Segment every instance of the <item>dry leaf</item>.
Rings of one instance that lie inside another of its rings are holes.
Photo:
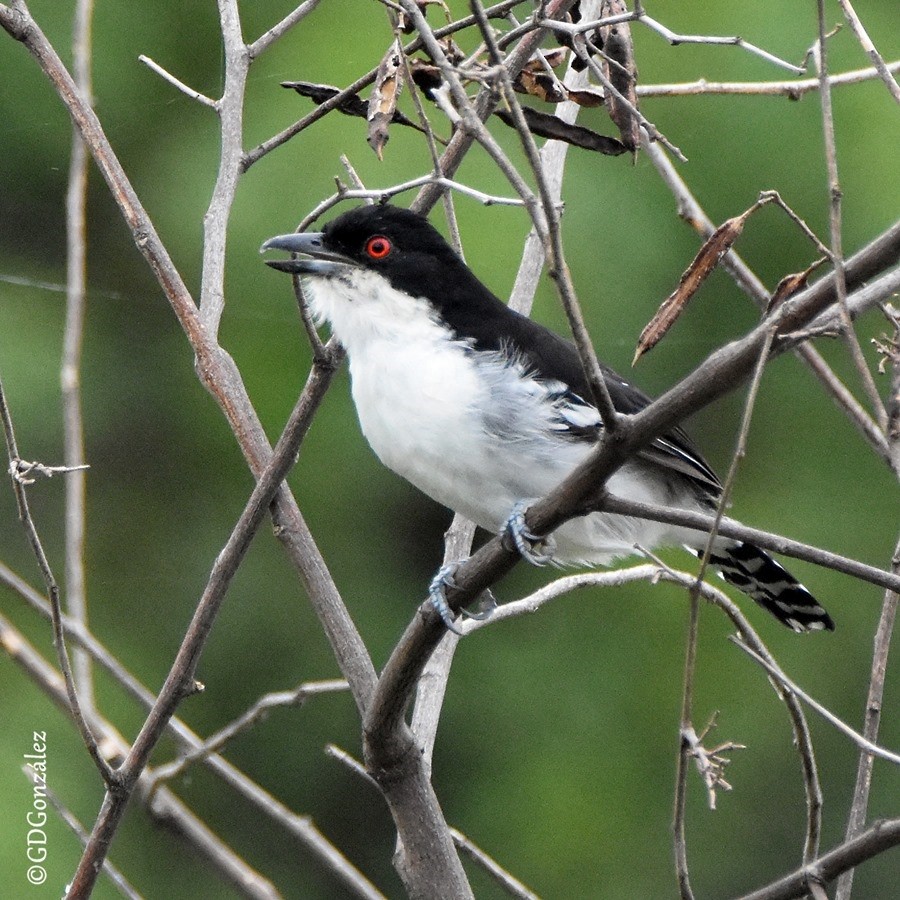
[[[802,272],[789,274],[782,278],[771,295],[765,310],[765,315],[769,314],[784,302],[799,291],[805,288],[812,272],[826,261],[828,257],[821,257]]]
[[[290,82],[281,82],[282,87],[294,90],[299,94],[312,100],[316,105],[320,105],[341,92],[340,88],[330,85],[298,81]],[[367,102],[361,99],[358,94],[351,94],[342,101],[335,109],[345,115],[367,119],[368,107]],[[398,110],[394,111],[392,123],[414,128],[424,133],[424,129]]]
[[[624,22],[613,25],[602,26],[594,33],[604,53],[600,60],[604,74],[620,94],[636,109],[638,104],[636,89],[638,75],[634,57],[634,51],[629,24]],[[607,98],[607,105],[610,116],[619,129],[622,142],[631,152],[637,150],[640,139],[638,119],[631,110],[611,93]],[[599,14],[601,18],[628,13],[624,0],[602,0]]]
[[[576,103],[585,108],[595,108],[605,105],[605,97],[603,93],[595,88],[576,89],[568,88],[568,99]]]
[[[522,111],[530,131],[537,136],[564,141],[571,145],[608,155],[615,156],[626,152],[625,146],[614,138],[602,135],[582,126],[568,124],[554,115],[545,113],[523,106]],[[494,115],[510,127],[515,127],[515,123],[510,113],[504,110],[496,110]]]
[[[396,111],[396,105],[403,86],[404,71],[403,66],[403,50],[398,38],[392,44],[379,65],[373,90],[369,100],[367,113],[368,129],[367,140],[379,159],[383,160],[383,149],[389,138],[388,129]]]
[[[718,227],[704,244],[688,268],[684,272],[676,289],[661,305],[656,314],[643,330],[639,338],[632,365],[636,364],[642,355],[654,347],[665,335],[677,319],[689,301],[694,295],[725,253],[730,249],[741,232],[748,217],[756,206],[741,215],[728,220]]]
[[[521,70],[513,83],[514,89],[518,92],[528,94],[546,102],[557,104],[567,100],[567,93],[558,80],[542,69],[533,69],[526,67]]]

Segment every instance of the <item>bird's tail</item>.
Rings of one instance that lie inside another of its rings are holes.
[[[834,630],[834,622],[826,611],[801,583],[796,580],[783,566],[758,547],[746,542],[736,542],[728,545],[716,547],[710,558],[710,562],[718,571],[722,578],[753,599],[785,625],[797,632],[824,630]],[[690,547],[698,556],[702,556],[702,552]]]

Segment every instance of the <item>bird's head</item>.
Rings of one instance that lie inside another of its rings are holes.
[[[413,296],[422,296],[423,287],[431,283],[444,284],[465,267],[461,259],[424,217],[405,209],[384,205],[356,207],[328,223],[322,232],[292,233],[271,238],[262,245],[261,252],[276,249],[289,251],[300,256],[285,260],[266,260],[267,265],[280,271],[308,276],[312,278],[345,278],[360,269],[379,274],[396,289]]]
[[[310,307],[317,319],[327,321],[351,355],[370,335],[390,335],[402,341],[418,340],[422,331],[437,326],[443,333],[466,342],[493,347],[499,344],[501,331],[492,324],[512,314],[473,273],[439,233],[424,217],[402,208],[385,205],[372,205],[354,208],[328,223],[321,232],[294,233],[275,237],[265,242],[260,250],[284,250],[298,255],[286,260],[266,260],[267,264],[277,270],[302,275],[309,288]]]

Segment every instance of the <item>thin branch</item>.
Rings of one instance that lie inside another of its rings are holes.
[[[263,34],[246,48],[251,61],[255,60],[274,43],[316,8],[322,0],[305,0],[279,22]]]
[[[752,543],[764,549],[830,569],[887,589],[900,590],[900,576],[894,573],[770,532],[750,527],[724,516],[719,522],[718,531],[722,536]],[[714,517],[708,514],[634,501],[606,493],[594,505],[599,510],[692,528],[707,534],[714,523]]]
[[[833,880],[843,872],[847,871],[893,847],[900,845],[900,818],[876,821],[860,836],[837,846],[814,861],[775,883],[743,896],[740,900],[792,900],[803,897],[808,893],[810,883],[818,882],[824,884]]]
[[[693,694],[699,633],[700,590],[701,582],[696,580],[688,589],[689,599],[689,613],[685,645],[685,657],[683,665],[682,696],[679,726],[679,743],[676,764],[675,798],[673,816],[673,842],[676,878],[680,897],[684,900],[693,900],[694,895],[690,883],[686,837],[687,775],[692,751],[690,736],[694,730],[692,724]]]
[[[718,95],[785,96],[792,100],[798,100],[808,93],[821,89],[821,80],[817,77],[799,80],[759,82],[713,82],[703,79],[692,82],[665,84],[651,84],[637,85],[636,90],[639,97],[668,97],[702,95]],[[833,87],[859,83],[879,77],[879,72],[871,67],[828,76],[828,82]],[[900,72],[900,61],[894,61],[887,65],[888,72]]]
[[[677,46],[681,44],[694,44],[736,46],[777,66],[798,74],[803,74],[804,68],[791,63],[737,36],[710,36],[677,34],[646,14],[642,13],[636,18],[640,23],[645,25],[660,35],[673,46]],[[640,5],[636,3],[635,7],[637,12]]]
[[[203,221],[202,270],[199,303],[200,319],[208,340],[216,341],[225,302],[225,255],[230,214],[242,172],[243,148],[243,105],[250,60],[249,54],[243,38],[237,0],[217,0],[224,55],[224,82],[222,97],[217,106],[220,128],[220,148],[218,173]]]
[[[673,833],[677,880],[683,900],[692,900],[693,894],[690,884],[687,854],[686,825],[687,772],[691,757],[696,758],[699,743],[693,723],[693,700],[697,650],[699,638],[699,599],[701,585],[707,569],[715,540],[733,489],[739,465],[745,455],[747,438],[759,388],[774,336],[774,330],[770,330],[763,343],[747,394],[734,453],[717,503],[712,525],[701,560],[695,584],[690,590],[690,611],[685,654],[679,749],[677,759]]]
[[[88,155],[81,137],[73,126],[66,206],[67,272],[66,315],[60,376],[63,410],[65,463],[72,474],[66,479],[65,534],[65,576],[67,609],[72,616],[87,625],[87,601],[84,559],[85,554],[86,494],[84,431],[81,398],[81,364],[86,294],[86,215],[88,176]],[[77,0],[73,25],[73,77],[82,95],[91,100],[91,69],[93,0]],[[90,658],[79,649],[73,653],[73,674],[83,708],[93,710],[95,703]]]
[[[636,2],[633,13],[613,16],[593,21],[581,21],[575,24],[563,23],[553,25],[554,29],[573,35],[591,32],[600,26],[632,21],[642,24],[662,37],[673,46],[684,44],[697,44],[713,46],[736,46],[777,66],[798,74],[803,74],[804,68],[791,63],[737,36],[688,35],[676,33],[645,13],[640,2]],[[542,26],[548,23],[541,21]]]
[[[212,99],[190,87],[170,73],[151,58],[143,54],[139,54],[138,60],[143,63],[163,79],[188,97],[216,111],[220,109],[220,102]]]
[[[900,87],[880,54],[871,39],[849,0],[838,0],[846,19],[861,45],[863,49],[870,58],[876,71],[885,84],[894,100],[900,105]]]
[[[817,66],[820,82],[820,97],[830,202],[829,213],[831,259],[834,266],[835,281],[843,335],[852,360],[874,411],[874,416],[883,432],[886,427],[887,415],[876,385],[864,357],[846,305],[847,288],[842,245],[842,191],[839,180],[833,110],[827,63],[827,39],[824,0],[817,0],[819,37],[812,54]]]
[[[738,640],[733,640],[735,644],[765,669],[767,673],[777,681],[786,689],[791,691],[837,730],[850,739],[860,750],[894,764],[900,766],[900,754],[892,752],[873,743],[844,722],[799,687],[783,673],[781,669],[770,661],[764,659],[751,649]]]
[[[864,715],[863,736],[867,741],[874,744],[878,736],[883,705],[889,651],[900,598],[898,592],[886,591],[873,643],[873,659]],[[845,833],[845,840],[851,840],[861,832],[865,824],[874,765],[874,756],[863,749],[860,754],[852,802]],[[853,883],[854,870],[849,870],[841,876],[837,887],[836,900],[849,900]],[[900,541],[894,551],[893,568],[894,574],[900,574]]]
[[[196,762],[220,750],[238,735],[250,729],[267,716],[271,710],[280,707],[303,706],[309,697],[321,694],[349,690],[346,680],[327,680],[315,682],[306,682],[289,691],[272,692],[262,696],[250,707],[228,724],[207,738],[201,745],[190,750],[171,763],[156,767],[152,781],[154,786],[179,775]]]
[[[460,831],[451,827],[450,832],[456,846],[493,879],[509,896],[523,900],[539,900],[539,897],[492,858]]]
[[[3,427],[10,466],[9,470],[18,508],[18,513],[46,588],[52,611],[53,639],[60,667],[64,677],[70,710],[88,752],[107,786],[115,786],[118,781],[117,774],[107,762],[89,725],[79,700],[61,622],[62,612],[59,588],[40,539],[30,511],[24,485],[15,476],[19,455],[11,416],[2,383],[0,379],[0,419]]]

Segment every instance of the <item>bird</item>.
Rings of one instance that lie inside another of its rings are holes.
[[[702,557],[709,535],[682,527],[599,511],[568,520],[544,541],[525,529],[523,509],[552,490],[594,450],[604,431],[574,345],[551,330],[506,306],[474,273],[425,217],[393,204],[354,207],[325,224],[323,231],[280,234],[264,242],[260,251],[289,250],[291,258],[265,260],[273,269],[301,276],[311,312],[318,324],[327,323],[347,353],[352,396],[363,435],[380,461],[429,497],[491,532],[510,534],[520,551],[530,562],[583,567],[606,566],[643,548],[679,545]],[[722,483],[685,431],[678,426],[626,461],[606,482],[609,493],[632,500],[705,513],[713,512],[722,495]],[[725,581],[742,591],[796,633],[835,629],[833,620],[810,592],[774,558],[751,543],[717,536],[709,561]],[[652,402],[648,396],[604,363],[599,365],[614,407],[621,414],[635,414]],[[449,628],[454,620],[439,591],[453,576],[443,569],[432,584],[432,595]]]

